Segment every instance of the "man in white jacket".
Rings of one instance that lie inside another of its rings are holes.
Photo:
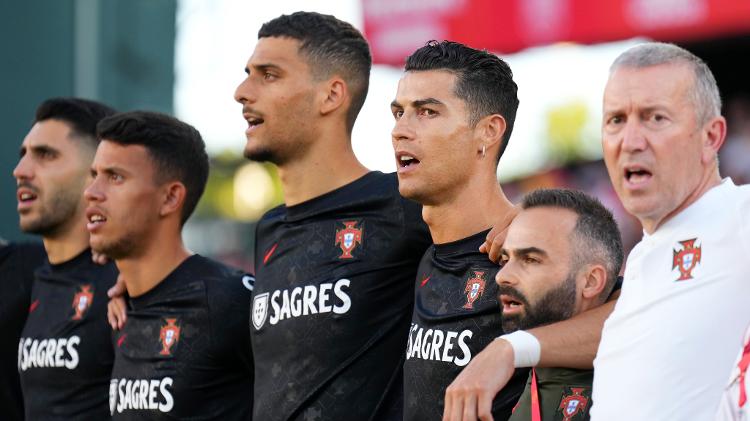
[[[628,256],[621,296],[614,311],[605,323],[594,368],[592,420],[699,420],[712,419],[736,356],[739,339],[750,320],[747,304],[750,288],[745,262],[750,254],[750,186],[735,186],[731,179],[721,179],[716,155],[726,136],[726,120],[720,115],[721,103],[717,84],[706,64],[689,52],[671,44],[649,43],[629,49],[614,61],[605,90],[603,105],[603,151],[610,178],[627,211],[637,217],[643,225],[644,237]]]

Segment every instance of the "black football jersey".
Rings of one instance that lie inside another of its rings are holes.
[[[159,284],[144,294],[130,299],[126,324],[116,336],[115,362],[109,387],[109,407],[113,420],[157,420],[188,419],[247,420],[251,417],[253,376],[248,321],[252,287],[254,280],[250,275],[199,255],[193,255],[183,262]]]
[[[48,263],[36,270],[27,319],[17,349],[17,359],[25,405],[26,418],[30,420],[53,419],[99,420],[108,418],[107,393],[114,355],[111,329],[106,319],[108,298],[106,292],[114,284],[118,274],[114,264],[98,265],[91,260],[91,251],[87,249],[76,257],[66,262],[53,265]]]
[[[501,324],[502,309],[497,296],[498,288],[494,278],[500,267],[477,250],[486,238],[486,231],[455,242],[433,245],[427,250],[419,266],[415,288],[415,305],[408,338],[404,368],[404,420],[440,420],[443,415],[445,390],[469,362],[493,340],[504,333]],[[492,411],[495,421],[507,420],[524,387],[528,369],[517,369],[507,386],[494,398]]]
[[[24,420],[23,402],[17,365],[17,355],[19,341],[28,312],[35,269],[41,266],[46,260],[46,254],[42,243],[12,243],[0,246],[0,408],[2,408],[2,419],[7,421]]]
[[[377,420],[401,418],[403,353],[413,304],[413,281],[419,260],[430,242],[429,231],[422,220],[420,205],[399,196],[396,174],[371,172],[352,183],[308,201],[291,207],[281,206],[270,211],[258,222],[256,240],[256,280],[251,321],[252,342],[256,369],[254,420]]]

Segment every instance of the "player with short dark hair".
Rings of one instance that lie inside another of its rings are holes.
[[[109,393],[112,419],[249,419],[252,409],[252,360],[247,323],[253,277],[188,251],[183,244],[181,230],[203,191],[208,175],[208,158],[200,134],[192,127],[170,116],[149,112],[130,112],[115,115],[103,120],[97,128],[101,141],[91,169],[94,180],[84,193],[89,205],[86,211],[92,248],[113,258],[121,272],[130,298],[127,323],[118,335]]]
[[[255,419],[401,420],[403,353],[413,301],[413,280],[418,261],[430,239],[420,216],[420,206],[399,196],[395,175],[369,171],[355,158],[351,144],[351,130],[366,95],[371,60],[367,43],[356,28],[331,16],[307,12],[299,12],[267,22],[260,31],[258,43],[246,66],[247,78],[236,88],[235,99],[243,105],[243,116],[247,122],[245,157],[275,163],[283,185],[285,204],[267,212],[257,225],[255,254],[257,280],[254,292],[251,330],[255,367]]]
[[[21,145],[19,162],[13,172],[17,182],[19,223],[22,231],[42,235],[48,261],[36,271],[30,302],[24,309],[28,315],[17,347],[18,357],[17,361],[24,398],[26,419],[102,419],[108,416],[106,392],[113,361],[113,346],[111,332],[105,321],[107,299],[105,291],[115,283],[117,271],[113,264],[100,265],[93,262],[85,224],[83,191],[89,180],[89,168],[97,143],[94,129],[98,121],[115,111],[97,102],[75,98],[53,98],[42,103],[38,108],[33,126]]]
[[[434,243],[425,253],[418,270],[415,305],[404,365],[405,420],[440,419],[443,415],[445,390],[472,358],[503,332],[496,284],[492,281],[499,267],[478,250],[491,227],[507,225],[517,212],[501,190],[495,175],[499,157],[507,142],[518,104],[517,89],[510,67],[498,56],[449,41],[431,41],[408,57],[391,109],[395,119],[392,141],[398,166],[400,194],[424,204],[422,215],[429,227]],[[507,419],[523,388],[527,370],[518,370],[508,386],[493,400],[492,414],[496,419]],[[488,88],[493,94],[482,93]]]
[[[496,276],[499,298],[503,308],[503,331],[508,332],[537,327],[561,321],[602,304],[613,291],[623,260],[622,243],[618,227],[611,213],[597,199],[579,191],[558,189],[540,189],[526,195],[521,203],[522,210],[511,223],[501,253],[502,268]],[[591,406],[593,370],[555,367],[535,368],[510,420],[525,421],[535,419],[533,414],[539,415],[539,420],[570,419],[588,419]]]

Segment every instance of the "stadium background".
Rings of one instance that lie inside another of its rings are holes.
[[[436,0],[280,0],[269,4],[243,0],[30,0],[0,3],[0,94],[0,125],[3,131],[0,154],[0,237],[14,240],[31,239],[18,232],[14,181],[11,174],[18,157],[18,148],[29,127],[36,105],[50,96],[80,96],[103,101],[121,110],[150,109],[174,114],[201,130],[212,157],[212,171],[208,188],[185,232],[188,246],[197,252],[252,270],[254,223],[265,210],[282,202],[280,184],[271,165],[250,163],[242,158],[245,122],[231,94],[244,76],[244,63],[252,51],[260,24],[278,15],[299,10],[312,10],[336,15],[363,30],[372,47],[375,61],[368,98],[353,133],[355,152],[368,167],[386,172],[395,170],[389,135],[392,124],[389,108],[405,56],[429,39],[451,39],[498,53],[510,63],[519,86],[520,108],[510,147],[500,163],[499,179],[512,200],[533,188],[561,186],[583,189],[599,197],[617,215],[628,250],[640,237],[640,225],[624,212],[613,190],[601,160],[600,135],[601,98],[609,64],[621,51],[646,38],[674,42],[701,56],[713,70],[721,90],[729,126],[728,140],[721,153],[722,176],[732,176],[737,183],[750,183],[750,60],[750,2],[735,0]]]

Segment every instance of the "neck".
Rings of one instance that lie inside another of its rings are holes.
[[[89,235],[85,226],[86,221],[83,214],[78,214],[70,221],[76,221],[62,229],[54,235],[50,236],[44,236],[43,241],[49,262],[52,264],[59,264],[70,260],[89,248]]]
[[[422,215],[429,228],[434,243],[440,244],[459,240],[495,226],[502,227],[507,227],[516,213],[512,204],[505,196],[495,178],[493,173],[491,177],[486,177],[482,180],[475,178],[474,184],[457,188],[452,198],[435,205],[427,205],[423,207]]]
[[[179,232],[175,235],[165,236],[153,235],[150,245],[140,248],[138,255],[116,260],[116,264],[120,272],[120,277],[124,280],[129,296],[136,297],[148,292],[159,284],[185,260],[193,253],[186,249]]]
[[[284,194],[284,201],[287,206],[292,206],[319,196],[343,186],[365,175],[369,171],[357,159],[352,149],[350,136],[344,132],[338,136],[326,139],[321,136],[305,154],[305,156],[286,163],[278,167],[279,176],[283,186]]]
[[[646,219],[641,220],[641,222],[645,232],[652,235],[659,227],[664,225],[668,221],[683,211],[698,200],[707,192],[711,189],[721,184],[721,178],[717,167],[710,171],[708,171],[702,178],[696,189],[693,190],[678,207],[666,215],[660,218]]]

